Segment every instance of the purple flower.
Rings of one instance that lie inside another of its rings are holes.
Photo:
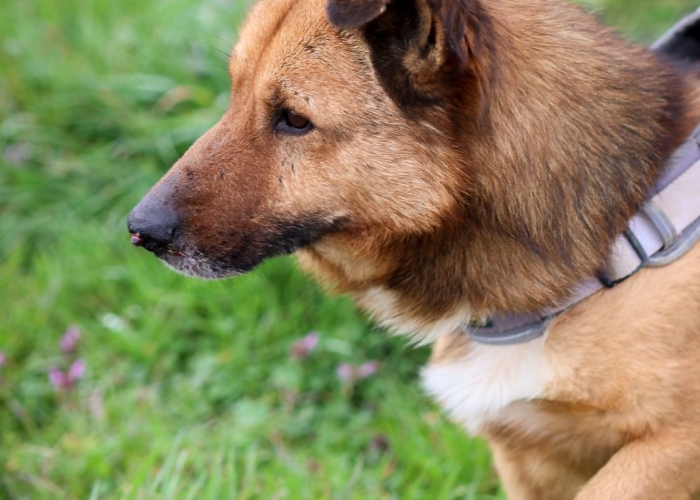
[[[79,328],[75,326],[72,326],[68,328],[59,342],[60,350],[65,354],[69,354],[73,353],[76,349],[78,345],[81,335]]]
[[[86,365],[83,359],[78,359],[73,362],[68,371],[68,375],[70,379],[76,381],[84,376],[86,369]]]
[[[292,357],[297,360],[301,360],[307,357],[310,353],[314,351],[318,345],[320,338],[319,334],[316,332],[311,332],[291,345],[290,352]]]
[[[347,383],[353,382],[370,377],[378,371],[379,367],[379,362],[375,360],[370,360],[358,366],[346,363],[342,363],[338,366],[336,371],[339,378],[342,382]]]
[[[5,365],[6,359],[5,355],[3,351],[0,351],[0,368],[1,368]]]
[[[343,382],[349,382],[355,379],[355,367],[347,363],[341,363],[337,368],[336,372],[339,378]]]
[[[50,383],[55,387],[60,388],[64,387],[67,383],[67,376],[59,369],[54,367],[50,369],[48,375]]]
[[[67,372],[65,372],[55,367],[50,370],[48,375],[50,383],[59,390],[68,390],[72,388],[78,380],[84,376],[86,367],[85,363],[82,359],[78,359],[72,363]]]
[[[378,361],[374,360],[364,362],[358,369],[359,376],[362,378],[366,378],[373,375],[378,371],[379,365]]]

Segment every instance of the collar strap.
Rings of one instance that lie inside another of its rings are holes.
[[[641,210],[631,218],[625,231],[617,237],[612,246],[608,264],[604,273],[586,280],[575,289],[570,298],[558,306],[542,310],[534,314],[506,314],[490,318],[485,321],[472,321],[462,329],[476,342],[493,345],[508,345],[526,342],[542,336],[553,319],[560,314],[605,287],[610,288],[625,280],[644,267],[660,267],[675,261],[693,247],[700,239],[700,127],[698,127],[687,142],[674,154],[666,171],[655,185]]]

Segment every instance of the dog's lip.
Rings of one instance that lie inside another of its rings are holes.
[[[184,258],[185,254],[182,249],[179,249],[172,245],[169,245],[165,253],[170,256],[173,256],[179,258]]]
[[[151,248],[151,245],[147,242],[139,242],[139,244],[134,243],[135,246],[139,246],[149,251],[157,258],[168,262],[172,261],[174,262],[185,258],[186,254],[184,250],[176,247],[171,244],[165,249],[155,247]]]
[[[157,258],[164,259],[166,255],[174,256],[180,258],[185,257],[185,251],[172,243],[168,244],[167,248],[163,249],[159,243],[155,241],[150,241],[149,239],[142,237],[140,233],[136,232],[137,233],[130,233],[130,241],[133,246],[142,248],[154,254]]]

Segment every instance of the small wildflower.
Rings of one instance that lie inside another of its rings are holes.
[[[358,373],[361,378],[366,378],[373,375],[378,371],[379,365],[378,361],[374,360],[364,362],[358,369]]]
[[[358,366],[345,363],[341,363],[336,370],[338,376],[341,381],[346,383],[353,382],[370,377],[378,371],[379,365],[378,361],[374,360],[370,360]]]
[[[69,369],[68,374],[69,378],[76,381],[84,377],[86,366],[85,361],[81,359],[77,359],[77,360],[73,362]]]
[[[60,338],[59,344],[61,352],[65,354],[69,354],[73,353],[76,349],[78,345],[81,335],[79,328],[75,326],[70,326],[66,331],[61,339]]]
[[[67,376],[59,369],[54,367],[49,370],[48,376],[50,383],[57,388],[61,388],[65,386],[67,381]]]
[[[354,366],[347,363],[341,363],[337,368],[336,372],[339,378],[343,382],[349,382],[354,380],[355,368]]]
[[[67,372],[64,372],[57,368],[53,368],[50,370],[48,375],[50,383],[58,390],[69,390],[74,386],[76,382],[84,376],[86,366],[84,361],[82,359],[78,359],[72,363]]]
[[[291,345],[290,352],[292,357],[297,360],[301,360],[309,356],[309,354],[315,350],[318,345],[320,338],[319,334],[316,332],[311,332]]]

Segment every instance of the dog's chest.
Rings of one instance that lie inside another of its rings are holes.
[[[614,455],[630,438],[630,434],[625,430],[624,419],[618,415],[597,411],[574,404],[545,401],[520,401],[512,404],[502,410],[482,428],[481,432],[492,441],[508,448],[528,449],[533,459],[540,459],[566,465],[570,470],[574,470],[588,479]]]
[[[542,349],[543,338],[523,344],[507,346],[490,346],[471,343],[459,335],[444,336],[436,342],[431,364],[423,370],[423,386],[449,414],[451,418],[462,425],[472,434],[481,433],[485,426],[494,419],[511,403],[542,398],[547,387],[553,377],[551,366]]]
[[[556,382],[556,369],[543,351],[544,339],[513,346],[490,346],[475,344],[462,336],[448,336],[440,339],[436,344],[432,363],[423,371],[423,385],[455,421],[471,433],[486,436],[490,441],[510,447],[515,443],[530,450],[536,450],[542,460],[562,460],[581,477],[589,478],[624,444],[628,436],[619,417],[575,404],[550,400],[552,384]]]

